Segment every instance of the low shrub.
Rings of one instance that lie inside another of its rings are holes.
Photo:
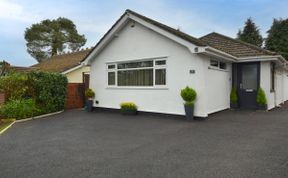
[[[12,119],[10,118],[18,119],[22,119],[32,117],[38,114],[40,111],[36,106],[36,104],[34,100],[32,99],[14,99],[16,100],[11,100],[6,103],[5,105],[1,106],[0,112],[5,118]]]
[[[230,102],[233,103],[237,103],[238,99],[237,93],[237,89],[234,87],[233,87],[230,94]]]
[[[88,98],[94,98],[95,96],[95,92],[91,89],[90,88],[86,90],[85,93],[85,97]]]
[[[257,96],[257,103],[260,105],[267,105],[267,102],[266,95],[263,89],[261,87],[258,89]]]
[[[120,104],[121,110],[137,110],[137,108],[136,104],[135,104],[131,102],[125,102]]]
[[[184,101],[185,101],[185,105],[193,106],[197,96],[197,94],[195,90],[187,86],[187,87],[181,90],[181,96]]]
[[[27,76],[26,74],[16,73],[12,73],[10,74],[5,76],[1,76],[0,81],[0,88],[1,92],[5,93],[6,100],[8,101],[16,99],[20,99],[26,96],[27,94],[28,87],[27,82]]]

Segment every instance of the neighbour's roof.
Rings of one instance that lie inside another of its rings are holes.
[[[91,49],[92,48],[83,50],[85,49],[79,51],[68,53],[63,54],[55,55],[40,63],[36,64],[30,67],[36,68],[39,70],[43,71],[52,72],[63,72],[79,65],[80,63],[91,50]]]
[[[203,41],[209,45],[209,46],[229,54],[234,56],[237,57],[249,57],[260,56],[275,55],[277,54],[254,45],[238,40],[228,37],[218,33],[213,32],[213,33],[208,34],[200,38],[199,39]]]
[[[25,72],[23,73],[35,71],[38,69],[34,67],[30,67],[16,66],[10,66],[9,69],[16,72],[22,72],[20,73]]]

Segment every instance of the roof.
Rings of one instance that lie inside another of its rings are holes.
[[[35,71],[38,69],[34,67],[30,67],[16,66],[10,66],[9,69],[16,72],[25,72],[23,73]]]
[[[215,32],[206,35],[200,38],[196,38],[178,30],[156,21],[145,16],[139,14],[131,10],[127,9],[124,14],[120,17],[106,33],[98,42],[90,52],[85,56],[81,62],[88,58],[92,53],[104,40],[112,30],[121,20],[125,16],[130,14],[163,30],[174,35],[191,43],[200,47],[210,47],[235,57],[239,59],[247,57],[270,56],[275,56],[276,53],[266,50],[254,45],[238,40],[232,38]]]
[[[209,45],[211,47],[229,54],[233,56],[241,58],[242,57],[247,57],[276,55],[277,54],[254,45],[238,40],[228,37],[218,33],[213,32],[213,33],[208,34],[200,38],[199,39],[203,41]]]
[[[81,62],[83,62],[92,52],[96,47],[100,45],[100,44],[105,38],[125,15],[130,14],[131,14],[143,20],[160,28],[181,38],[198,46],[207,46],[205,42],[198,39],[178,30],[161,23],[154,20],[145,16],[139,14],[129,9],[128,8],[125,12],[112,26],[97,43],[92,49],[83,59]]]
[[[60,73],[70,69],[79,65],[80,65],[80,63],[85,57],[92,49],[90,48],[91,49],[87,49],[74,52],[57,55],[55,55],[40,63],[36,64],[30,67],[36,68],[42,71],[53,72],[58,72]]]
[[[204,42],[181,31],[173,28],[161,23],[147,17],[139,14],[131,10],[127,9],[125,13],[129,13],[135,15],[135,16],[140,18],[145,21],[156,26],[160,28],[181,38],[194,44],[198,46],[206,46],[208,45]]]

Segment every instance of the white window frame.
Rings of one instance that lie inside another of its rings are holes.
[[[106,67],[107,67],[106,78],[107,78],[106,83],[108,87],[115,87],[117,84],[117,69],[116,71],[117,67],[117,64],[107,64]],[[109,79],[109,75],[107,74],[110,72],[114,72],[115,74],[115,84],[113,85],[109,85],[108,83]],[[111,65],[112,65],[116,66],[112,69],[107,68]]]
[[[107,88],[111,88],[136,89],[167,89],[167,75],[167,57],[162,57],[164,58],[155,58],[139,60],[132,60],[117,62],[112,62],[106,63],[106,84]],[[141,70],[146,69],[153,69],[153,86],[118,86],[118,71],[137,70],[137,69]],[[143,62],[146,61],[153,61],[153,66],[151,67],[144,67],[134,68],[118,69],[118,64],[128,63],[135,62]],[[156,74],[156,70],[158,69],[166,69],[166,78],[165,85],[157,85],[155,84]],[[108,85],[109,75],[108,77],[108,72],[115,72],[115,85]],[[156,61],[164,61],[166,62],[165,65],[156,65]],[[110,69],[107,67],[111,65],[115,65],[115,68],[111,69]]]
[[[228,66],[227,62],[225,62],[221,60],[213,58],[212,57],[209,61],[209,67],[207,68],[212,69],[223,71],[228,71]],[[220,68],[220,63],[224,63],[226,66],[226,68],[224,69]],[[213,61],[217,62],[217,66],[213,66],[211,65],[211,61]]]

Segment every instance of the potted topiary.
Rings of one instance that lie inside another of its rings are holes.
[[[260,87],[258,90],[257,95],[257,99],[258,109],[261,110],[267,110],[267,102],[266,95],[263,89]]]
[[[185,102],[184,105],[186,117],[189,121],[190,120],[194,119],[194,103],[197,96],[197,94],[195,90],[187,86],[187,87],[181,90],[181,96]]]
[[[238,102],[237,89],[234,87],[232,87],[230,95],[230,107],[231,109],[235,109],[238,108]]]
[[[136,104],[135,104],[131,102],[124,102],[120,104],[121,109],[121,113],[125,115],[136,115],[137,113],[137,108]]]
[[[91,112],[93,109],[93,99],[95,96],[95,92],[91,89],[90,88],[85,91],[85,96],[87,100],[86,101],[86,108],[85,106],[86,111],[87,111]]]

